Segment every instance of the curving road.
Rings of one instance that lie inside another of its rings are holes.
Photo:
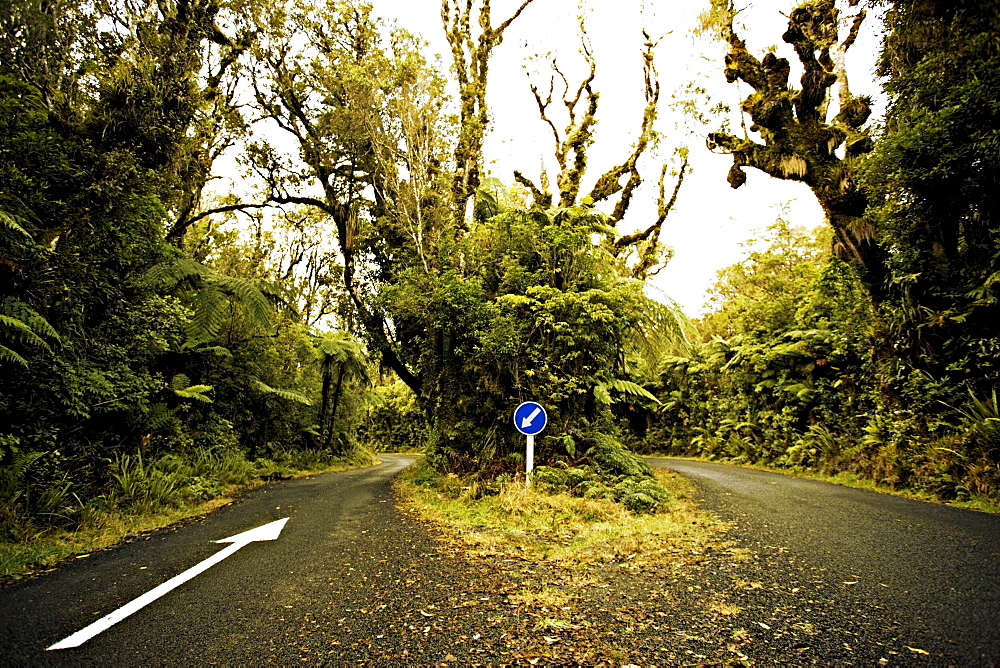
[[[111,666],[245,664],[375,660],[385,665],[440,662],[449,653],[464,655],[460,649],[441,645],[438,616],[458,591],[474,600],[488,596],[460,564],[441,552],[424,529],[394,509],[391,479],[415,458],[382,456],[383,464],[369,468],[286,481],[253,490],[239,501],[190,524],[160,531],[118,547],[76,560],[51,574],[0,590],[0,665],[90,665]],[[76,648],[47,651],[49,647],[225,548],[214,541],[284,518],[289,518],[277,540],[252,543]],[[462,608],[452,621],[456,636],[486,635],[480,609]]]
[[[634,572],[627,564],[595,566],[582,580],[553,566],[523,564],[516,559],[468,561],[433,539],[427,530],[394,508],[390,479],[413,459],[386,456],[380,466],[283,482],[252,490],[237,503],[204,517],[77,560],[48,575],[0,590],[0,665],[237,665],[362,662],[375,665],[506,664],[560,654],[562,663],[591,663],[608,644],[621,662],[651,665],[744,661],[765,665],[985,665],[1000,661],[1000,517],[718,464],[651,458],[653,465],[676,469],[696,481],[705,505],[735,525],[728,536],[753,553],[725,550],[687,555],[692,568]],[[288,517],[278,540],[251,543],[75,649],[45,649],[226,548],[215,541]],[[513,605],[510,595],[561,588],[574,602],[571,629],[541,625],[548,612]]]
[[[675,470],[696,482],[705,507],[734,525],[731,535],[762,556],[765,562],[763,570],[788,571],[789,563],[802,583],[826,584],[825,594],[844,626],[853,626],[862,646],[866,637],[879,639],[880,646],[872,650],[871,657],[897,655],[911,662],[954,662],[960,665],[1000,663],[1000,516],[905,499],[884,494],[715,463],[649,457],[651,466]],[[881,648],[892,646],[888,639],[897,640],[896,651]],[[808,608],[816,601],[802,601],[800,608]]]

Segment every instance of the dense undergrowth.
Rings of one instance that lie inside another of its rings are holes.
[[[136,533],[170,524],[188,517],[201,514],[229,502],[228,496],[244,487],[256,485],[266,480],[366,466],[375,461],[367,451],[355,448],[350,454],[338,456],[320,450],[291,450],[274,452],[270,457],[249,460],[243,453],[234,450],[202,448],[182,453],[174,452],[147,459],[139,455],[120,455],[110,462],[107,480],[100,494],[83,500],[74,495],[69,484],[57,487],[46,484],[31,485],[32,469],[44,467],[44,458],[38,455],[22,456],[17,466],[0,469],[0,580],[19,576],[69,556],[111,546]]]

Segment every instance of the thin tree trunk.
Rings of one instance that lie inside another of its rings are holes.
[[[342,362],[338,370],[337,382],[332,399],[332,403],[325,446],[329,449],[332,438],[333,431],[335,424],[335,420],[343,387],[343,383],[346,363]]]

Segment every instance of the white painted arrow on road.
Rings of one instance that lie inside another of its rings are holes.
[[[542,409],[539,407],[537,407],[526,417],[522,419],[521,428],[523,429],[531,426],[535,418],[541,413]]]
[[[167,581],[150,591],[61,641],[47,648],[49,650],[72,648],[78,646],[149,604],[185,582],[191,579],[230,556],[250,542],[277,540],[288,518],[284,518],[270,523],[215,542],[220,543],[232,543],[228,547]]]

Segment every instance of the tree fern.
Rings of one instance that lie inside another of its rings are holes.
[[[321,363],[324,372],[331,372],[335,367],[343,365],[344,371],[370,384],[367,360],[359,342],[349,332],[339,331],[338,332],[328,333],[314,340],[317,350],[321,357]]]
[[[225,295],[210,285],[206,285],[195,293],[189,304],[193,311],[192,318],[185,324],[185,333],[187,337],[187,343],[193,346],[209,342],[216,338],[228,316],[228,300]]]
[[[197,288],[204,279],[214,271],[191,258],[181,258],[158,264],[149,269],[144,277],[143,282],[152,287],[166,290],[170,290],[185,282],[191,283],[191,287]]]
[[[691,335],[697,332],[694,325],[674,302],[664,295],[660,295],[660,299],[645,297],[641,300],[638,325],[626,333],[624,340],[626,352],[643,367],[640,372],[655,370],[663,356],[673,356],[688,357],[693,351]]]
[[[185,349],[191,349],[214,340],[228,320],[232,317],[229,307],[235,301],[249,317],[253,327],[266,332],[273,329],[275,306],[289,307],[278,286],[266,281],[224,275],[190,258],[181,258],[153,266],[145,275],[144,283],[160,290],[177,292],[184,296],[194,312],[186,327],[187,342],[183,345]]]
[[[268,299],[262,291],[258,281],[247,279],[224,276],[217,273],[213,278],[213,283],[217,290],[228,296],[236,297],[238,301],[247,311],[255,325],[265,330],[273,328],[273,316],[274,310],[272,302]]]

